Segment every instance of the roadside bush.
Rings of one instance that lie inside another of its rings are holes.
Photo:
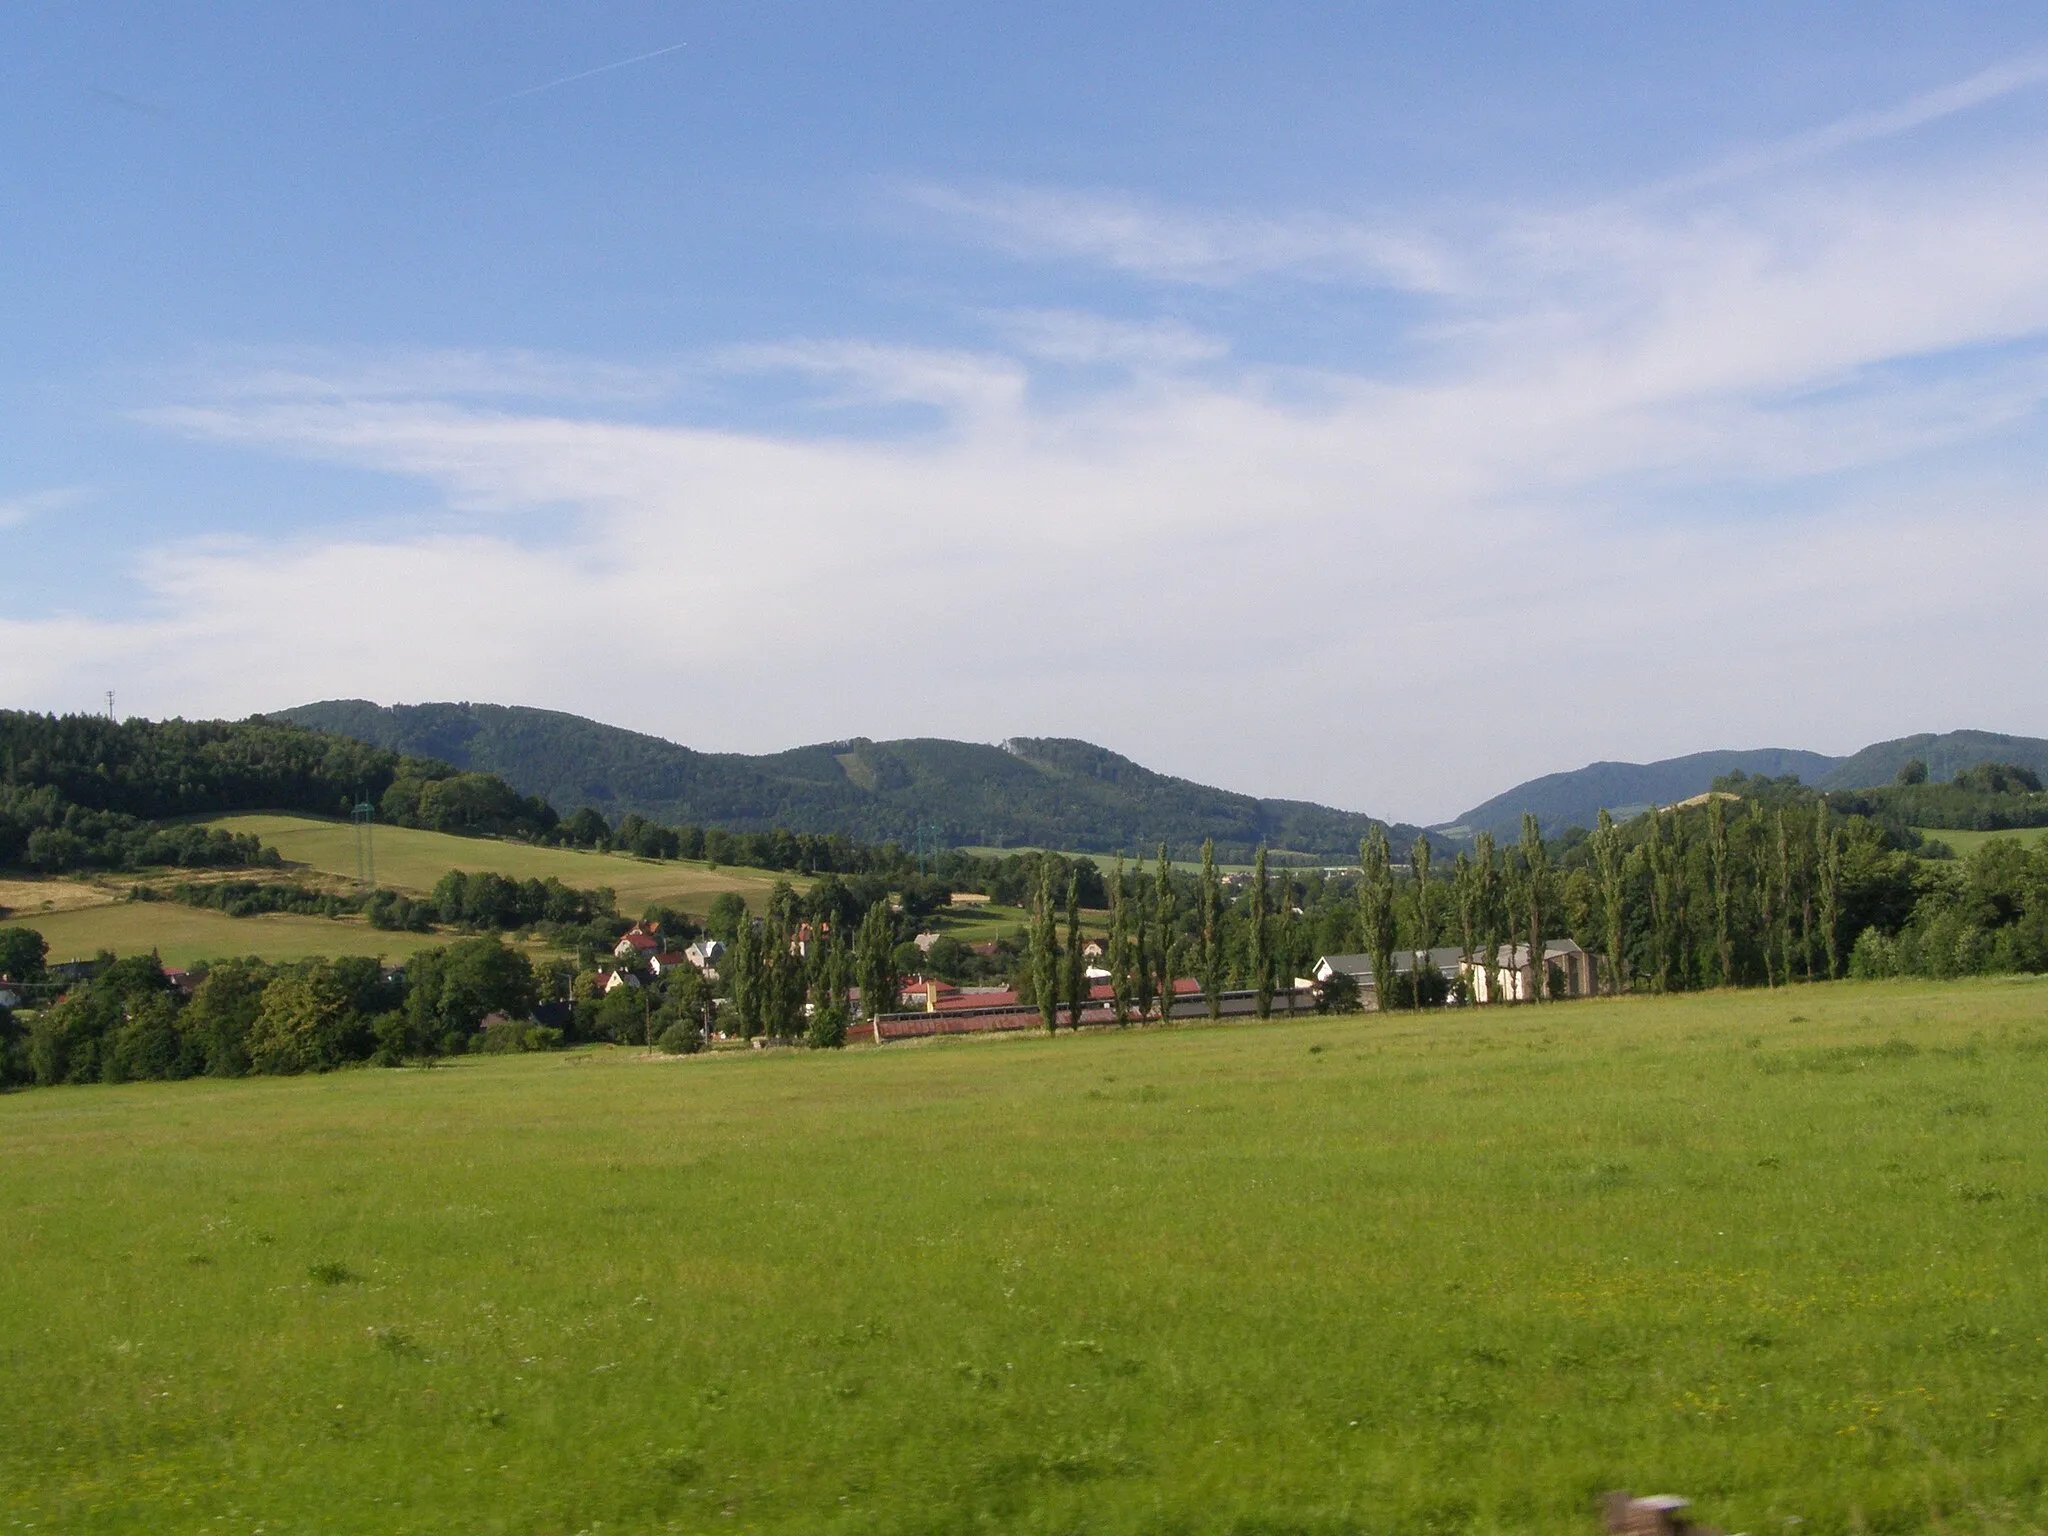
[[[552,1049],[561,1044],[563,1037],[561,1030],[528,1021],[504,1019],[485,1024],[470,1041],[469,1050],[484,1054],[520,1053]]]
[[[1895,941],[1874,928],[1867,928],[1858,936],[1849,958],[1848,974],[1855,979],[1881,979],[1896,976],[1899,970],[1898,949]]]
[[[1362,1007],[1357,979],[1347,973],[1336,972],[1320,985],[1317,992],[1316,1007],[1319,1013],[1345,1014],[1358,1012]]]
[[[848,1030],[848,1019],[846,1010],[842,1004],[828,1003],[814,1008],[805,1036],[805,1044],[813,1049],[837,1049],[845,1046]]]
[[[703,1037],[698,1028],[690,1022],[678,1020],[670,1025],[661,1033],[656,1042],[657,1047],[665,1053],[675,1055],[697,1054],[703,1048]]]

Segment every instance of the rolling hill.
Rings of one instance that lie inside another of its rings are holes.
[[[1596,762],[1578,770],[1547,775],[1523,783],[1463,813],[1456,821],[1434,829],[1456,839],[1484,829],[1501,838],[1518,835],[1523,812],[1534,813],[1548,834],[1573,826],[1591,826],[1602,806],[1618,817],[1706,792],[1715,778],[1735,771],[1775,777],[1793,773],[1815,787],[1828,790],[1860,789],[1889,784],[1906,762],[1917,757],[1928,765],[1930,780],[1943,783],[1960,770],[1984,762],[2011,762],[2048,775],[2048,740],[1972,730],[1924,733],[1873,744],[1846,758],[1784,748],[1703,752],[1649,763]]]
[[[1148,851],[1163,840],[1181,857],[1212,837],[1225,860],[1246,858],[1259,844],[1349,861],[1373,820],[1363,814],[1297,801],[1260,799],[1157,773],[1104,748],[1065,738],[1017,738],[995,745],[927,738],[878,742],[860,738],[756,756],[699,752],[666,740],[557,711],[464,702],[386,706],[340,699],[275,712],[275,718],[500,777],[567,814],[587,803],[614,820],[630,811],[661,822],[764,832],[775,828],[911,843],[922,826],[946,845],[1051,847],[1093,853]],[[1416,827],[1390,829],[1398,847],[1420,834]]]

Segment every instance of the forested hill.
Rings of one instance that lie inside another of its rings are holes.
[[[1017,738],[1000,746],[935,739],[823,743],[768,755],[712,754],[565,713],[486,704],[444,703],[383,707],[364,701],[330,701],[277,712],[275,717],[502,777],[524,793],[541,796],[564,815],[588,803],[614,821],[628,811],[665,823],[716,826],[738,831],[835,832],[864,840],[912,843],[919,827],[930,827],[940,843],[957,846],[1046,846],[1081,852],[1148,851],[1162,840],[1183,857],[1211,837],[1226,860],[1246,857],[1259,844],[1352,861],[1371,818],[1297,801],[1263,800],[1158,774],[1108,750],[1076,740]],[[1399,847],[1418,834],[1418,828],[1390,829]]]
[[[91,867],[125,868],[143,864],[219,865],[250,862],[255,848],[177,819],[226,811],[287,810],[346,815],[352,805],[367,797],[385,820],[443,831],[540,834],[556,821],[547,804],[519,795],[497,778],[283,723],[264,721],[114,721],[96,716],[51,716],[0,709],[0,866],[23,864],[48,872]]]
[[[1793,774],[1812,787],[1827,790],[1865,789],[1889,784],[1911,759],[1925,763],[1930,781],[1942,784],[1964,769],[1987,763],[2011,763],[2048,775],[2048,740],[1971,730],[1925,733],[1873,744],[1846,758],[1786,748],[1704,752],[1650,763],[1596,762],[1576,771],[1547,775],[1521,784],[1469,810],[1442,830],[1455,837],[1486,829],[1498,836],[1516,836],[1523,812],[1535,813],[1547,833],[1573,826],[1591,827],[1603,806],[1620,819],[1652,805],[1668,805],[1707,791],[1716,778],[1736,772],[1773,778]]]

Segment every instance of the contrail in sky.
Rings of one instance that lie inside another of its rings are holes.
[[[659,49],[568,75],[503,95],[427,119],[414,126],[421,128],[542,93],[599,75],[628,67],[678,51],[688,46],[687,42],[680,42]]]

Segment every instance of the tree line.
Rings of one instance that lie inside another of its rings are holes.
[[[128,869],[147,866],[224,867],[274,861],[254,838],[173,823],[174,819],[255,809],[345,816],[366,800],[386,822],[432,830],[546,838],[559,821],[553,809],[489,775],[463,774],[445,764],[403,756],[344,738],[256,718],[244,721],[152,721],[0,711],[0,863],[50,873],[89,868]]]

